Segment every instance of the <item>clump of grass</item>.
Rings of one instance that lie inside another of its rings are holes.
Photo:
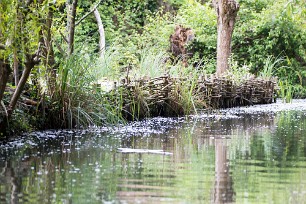
[[[292,75],[290,76],[287,75],[288,70],[292,71],[292,67],[288,66],[284,66],[283,64],[286,60],[282,57],[277,56],[279,57],[268,56],[265,62],[264,66],[262,70],[259,74],[259,77],[265,80],[270,80],[277,75],[282,76],[278,81],[278,88],[279,86],[278,96],[282,98],[283,102],[287,103],[291,102],[294,95],[297,90],[298,86],[296,86],[292,85]]]
[[[135,78],[149,77],[154,78],[152,77],[157,77],[163,75],[166,71],[166,66],[167,68],[169,58],[169,54],[165,52],[161,51],[156,51],[156,49],[154,48],[144,48],[140,53],[140,58],[139,63],[140,64],[136,65],[136,69],[131,70],[131,75],[136,77]]]
[[[238,86],[240,85],[249,79],[255,77],[249,72],[250,70],[249,66],[246,65],[240,66],[237,61],[235,61],[233,56],[231,56],[229,60],[230,69],[226,72],[224,76],[225,76],[230,80],[236,85]]]
[[[142,119],[146,117],[150,117],[152,109],[152,107],[149,107],[148,100],[147,100],[149,96],[148,92],[142,87],[140,85],[136,85],[134,88],[134,90],[132,92],[128,93],[129,97],[129,105],[128,103],[125,107],[126,115],[126,119],[131,120],[133,121]]]
[[[270,80],[274,75],[277,70],[277,69],[281,68],[285,68],[286,67],[281,65],[284,61],[285,60],[281,57],[276,57],[276,58],[272,56],[268,56],[265,61],[263,69],[260,72],[258,76],[263,79],[268,80]]]
[[[192,66],[186,67],[179,66],[179,64],[174,65],[171,70],[173,75],[181,79],[182,80],[175,84],[175,88],[173,91],[171,100],[174,105],[175,103],[175,109],[174,110],[180,115],[184,114],[187,115],[193,113],[197,113],[197,108],[198,104],[196,103],[197,89],[197,82],[199,77],[199,73],[198,70],[193,68]]]
[[[98,92],[94,84],[98,81],[98,76],[94,71],[96,68],[94,63],[91,63],[96,59],[79,54],[74,54],[60,64],[58,71],[58,79],[56,85],[56,90],[52,98],[52,104],[55,108],[52,111],[58,114],[54,119],[59,119],[55,125],[68,128],[84,128],[90,126],[96,126],[108,123],[113,123],[123,121],[120,113],[118,104],[122,103],[122,98],[116,96],[115,104],[110,102],[113,100],[107,100],[107,98],[103,92]],[[108,97],[112,97],[110,94]]]
[[[116,45],[114,44],[106,49],[106,51],[103,57],[98,58],[96,64],[95,62],[95,67],[93,70],[94,74],[96,75],[97,79],[100,79],[104,77],[110,80],[118,80],[122,74],[122,70],[128,65],[124,63],[124,57],[122,52],[122,48],[120,45]]]
[[[292,100],[294,92],[294,86],[290,84],[287,80],[283,81],[279,81],[278,85],[279,87],[279,91],[278,93],[281,98],[282,98],[283,102],[288,103],[290,103]]]

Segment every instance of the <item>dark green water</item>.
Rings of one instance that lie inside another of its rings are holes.
[[[108,128],[96,130],[78,131],[51,131],[34,133],[0,146],[0,203],[140,203],[306,203],[306,100],[297,100],[290,104],[284,105],[280,103],[264,106],[257,106],[246,108],[223,110],[213,114],[204,114],[196,117],[164,119],[158,118],[112,129]],[[117,150],[122,147],[139,149],[162,150],[173,154],[171,155],[144,153],[122,153]]]

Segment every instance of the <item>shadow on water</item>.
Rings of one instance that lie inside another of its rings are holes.
[[[306,133],[306,101],[298,101],[285,107],[281,104],[276,104],[247,108],[220,110],[212,113],[184,118],[157,118],[145,121],[132,123],[126,126],[105,128],[82,131],[50,131],[33,133],[1,145],[0,154],[0,203],[246,203],[303,203],[306,199]],[[146,153],[120,153],[117,148],[127,148],[148,150],[162,150],[174,154],[166,155]]]

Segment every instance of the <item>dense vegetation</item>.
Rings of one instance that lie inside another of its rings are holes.
[[[120,104],[120,96],[97,90],[94,84],[101,83],[105,80],[118,81],[124,76],[135,78],[147,76],[154,77],[167,73],[176,76],[196,75],[215,73],[216,61],[217,29],[216,13],[210,1],[182,0],[107,0],[94,2],[85,0],[71,1],[60,0],[56,1],[43,0],[33,1],[2,0],[0,4],[0,47],[1,89],[6,90],[0,95],[1,107],[1,124],[2,132],[5,127],[12,133],[17,130],[29,130],[36,128],[71,128],[120,122],[124,121]],[[288,99],[292,97],[306,97],[306,69],[306,6],[304,0],[239,0],[240,8],[233,36],[230,66],[235,74],[239,74],[249,72],[264,78],[275,76],[279,77],[280,96]],[[174,31],[176,24],[191,28],[195,33],[195,40],[188,46],[193,53],[188,63],[189,67],[184,67],[179,59],[174,59],[169,50],[169,37]],[[99,34],[96,20],[92,12],[94,8],[98,8],[105,31],[106,47],[102,55],[99,46]],[[76,1],[75,30],[71,29],[73,8]]]

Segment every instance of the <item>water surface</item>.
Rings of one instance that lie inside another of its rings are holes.
[[[222,110],[181,118],[156,118],[123,126],[94,129],[82,131],[49,131],[32,133],[9,142],[0,146],[0,203],[305,203],[306,197],[306,100],[294,100],[292,104],[283,104],[279,102],[275,104]],[[161,150],[170,154],[138,153],[121,153],[117,148],[126,148],[150,150]]]

